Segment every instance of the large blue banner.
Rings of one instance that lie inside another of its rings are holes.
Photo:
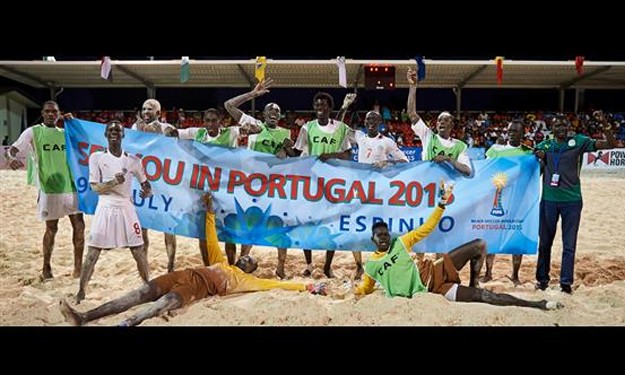
[[[461,176],[448,165],[425,162],[402,163],[379,171],[369,165],[340,160],[322,163],[315,157],[304,157],[281,160],[273,156],[243,149],[231,149],[149,133],[127,130],[122,146],[126,152],[140,155],[154,194],[145,200],[138,196],[138,183],[134,185],[133,198],[142,226],[189,237],[204,237],[204,211],[200,202],[202,191],[211,190],[214,197],[219,239],[223,241],[292,248],[351,250],[374,250],[370,237],[372,224],[380,220],[387,222],[393,235],[400,235],[421,225],[432,212],[439,199],[438,183],[442,179],[455,184],[454,196],[436,230],[427,238],[415,246],[414,250],[424,252],[445,252],[476,238],[486,239],[490,253],[534,254],[537,250],[540,181],[538,164],[533,156],[473,161],[474,175],[468,178]],[[80,209],[89,215],[95,211],[97,196],[88,186],[88,158],[91,153],[107,146],[103,124],[71,119],[65,124],[68,161],[79,190]]]
[[[404,153],[410,162],[417,161],[421,161],[422,147],[399,147]],[[358,160],[358,147],[353,147],[351,151],[351,156],[352,160],[357,162]]]
[[[400,148],[408,158],[409,162],[418,161],[422,161],[422,147],[402,147],[404,146],[398,148]],[[468,148],[467,153],[470,159],[475,160],[481,160],[485,159],[485,148]],[[353,161],[358,161],[358,147],[354,147],[351,151],[351,156]]]

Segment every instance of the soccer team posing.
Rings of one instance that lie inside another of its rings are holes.
[[[74,260],[73,277],[80,277],[77,304],[85,298],[86,288],[101,250],[129,247],[145,286],[85,313],[78,312],[61,300],[60,308],[67,321],[76,325],[124,311],[133,306],[152,301],[156,302],[120,324],[133,325],[206,296],[281,288],[326,294],[325,284],[301,283],[259,279],[248,274],[256,269],[257,261],[249,254],[252,245],[241,245],[241,257],[236,261],[236,245],[226,243],[226,259],[222,256],[217,241],[210,193],[203,197],[207,210],[206,229],[207,239],[199,241],[204,267],[174,272],[176,241],[174,234],[164,233],[168,259],[168,274],[149,280],[147,229],[142,227],[130,198],[132,175],[141,183],[140,197],[148,197],[152,192],[139,158],[123,151],[124,128],[118,120],[109,121],[104,132],[109,145],[107,149],[91,155],[89,165],[89,185],[100,196],[87,241],[88,251],[83,264],[84,232],[85,226],[72,177],[66,161],[63,129],[55,126],[61,115],[57,102],[47,101],[42,108],[43,123],[27,128],[7,151],[6,156],[12,169],[24,166],[15,155],[29,153],[29,182],[39,187],[38,217],[46,222],[42,279],[53,278],[50,261],[59,219],[68,215],[73,228]],[[282,111],[277,103],[265,105],[262,122],[239,110],[241,104],[268,93],[273,81],[267,78],[249,92],[226,101],[225,108],[239,125],[225,128],[221,126],[219,112],[213,108],[205,111],[203,128],[177,129],[169,124],[160,122],[160,103],[154,99],[145,100],[140,117],[131,129],[236,148],[240,132],[249,134],[248,149],[275,155],[279,158],[316,155],[322,162],[332,158],[349,159],[352,144],[358,144],[360,163],[374,164],[378,168],[409,161],[395,142],[377,131],[383,119],[377,111],[368,112],[365,119],[365,132],[354,130],[341,121],[330,117],[334,104],[332,96],[321,91],[312,98],[316,119],[304,124],[295,143],[290,140],[290,131],[277,125]],[[391,238],[386,224],[382,222],[373,225],[371,238],[377,248],[363,266],[361,251],[353,251],[356,267],[355,279],[363,281],[351,288],[356,296],[368,295],[378,283],[388,296],[411,297],[420,291],[437,293],[452,301],[475,302],[553,309],[563,306],[555,301],[526,301],[507,294],[494,293],[478,287],[479,274],[485,259],[488,266],[483,281],[491,280],[494,256],[486,254],[487,244],[478,238],[431,260],[417,254],[416,261],[410,256],[412,246],[430,234],[441,219],[453,187],[441,182],[444,193],[437,207],[423,225],[395,239]],[[486,152],[488,158],[505,157],[535,153],[543,168],[543,194],[541,205],[539,259],[537,273],[537,288],[545,290],[549,282],[550,253],[558,217],[562,216],[565,233],[561,285],[562,291],[572,293],[575,246],[581,211],[581,194],[577,162],[584,152],[615,147],[615,140],[605,116],[598,112],[597,119],[602,124],[605,140],[596,141],[582,135],[568,136],[569,124],[563,119],[556,119],[553,127],[554,139],[541,142],[534,151],[521,144],[522,126],[514,121],[509,126],[509,143],[494,146]],[[407,79],[409,83],[408,111],[413,131],[422,139],[424,160],[451,165],[458,173],[469,176],[472,172],[465,143],[450,137],[454,120],[449,112],[439,114],[435,132],[424,123],[416,112],[416,71],[409,69]],[[287,278],[284,270],[287,249],[279,248],[276,275],[281,279]],[[470,262],[470,286],[462,286],[457,271]],[[304,250],[306,266],[302,276],[310,276],[313,270],[311,250]],[[327,277],[333,277],[331,265],[335,251],[327,251],[324,272]],[[339,113],[341,119],[355,98],[355,94],[347,94]],[[512,280],[517,284],[521,257],[514,256]],[[314,142],[321,137],[332,138],[332,142]]]

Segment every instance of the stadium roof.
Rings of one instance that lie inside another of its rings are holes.
[[[190,60],[190,79],[184,83],[180,83],[180,60],[153,60],[140,61],[112,60],[113,81],[100,78],[100,61],[0,61],[0,75],[36,88],[56,87],[75,88],[100,88],[179,87],[183,88],[202,87],[251,87],[255,82],[254,73],[255,60]],[[524,61],[504,60],[503,84],[498,85],[496,77],[496,65],[494,60],[426,60],[426,78],[419,83],[419,87],[432,88],[540,88],[567,89],[571,88],[590,89],[625,89],[625,61],[585,61],[583,74],[578,75],[574,61]],[[339,87],[337,60],[276,60],[268,59],[266,75],[274,79],[274,86],[286,88],[322,88]],[[399,89],[407,87],[406,74],[408,67],[416,67],[415,60],[356,60],[346,59],[346,67],[348,87],[364,87],[364,68],[366,64],[391,65],[396,67],[396,84]]]

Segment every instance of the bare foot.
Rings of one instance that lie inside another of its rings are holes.
[[[302,276],[305,277],[310,277],[312,274],[313,269],[312,264],[308,264],[306,268],[302,273]]]
[[[482,283],[485,283],[491,281],[492,279],[492,275],[486,275],[482,277],[478,280]]]
[[[364,269],[361,265],[357,267],[356,273],[354,279],[359,281],[364,273]]]
[[[84,300],[85,296],[85,294],[84,290],[79,290],[76,296],[76,304],[80,304],[81,301]]]
[[[549,301],[543,300],[544,304],[544,309],[547,310],[554,310],[563,308],[564,306],[561,302],[553,301]]]
[[[285,274],[284,268],[277,268],[276,271],[276,275],[281,279],[285,279],[286,275]]]
[[[54,278],[54,277],[51,271],[51,268],[45,268],[45,266],[43,270],[41,276],[42,280],[45,280]]]
[[[324,268],[324,274],[329,278],[334,278],[334,276],[332,270],[328,268]]]
[[[172,262],[170,263],[168,263],[168,273],[174,272],[174,263]]]
[[[514,278],[509,276],[508,277],[513,283],[515,287],[517,287],[523,284],[519,279],[518,277]]]
[[[61,312],[65,319],[65,321],[69,323],[74,326],[81,326],[84,322],[80,314],[70,307],[68,303],[64,299],[59,302],[59,307]]]

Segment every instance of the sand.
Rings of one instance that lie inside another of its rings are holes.
[[[507,277],[510,273],[510,256],[498,256],[494,268],[494,279],[481,287],[529,299],[550,299],[562,302],[566,307],[555,312],[517,307],[501,307],[478,303],[455,303],[433,294],[418,295],[414,298],[385,298],[380,290],[358,301],[349,294],[340,297],[342,282],[353,277],[355,266],[351,252],[337,252],[334,261],[335,279],[325,280],[322,273],[324,252],[314,252],[315,279],[328,281],[331,288],[338,296],[316,296],[305,293],[278,290],[203,299],[167,315],[146,320],[143,326],[387,326],[415,325],[420,326],[588,326],[625,325],[625,171],[615,172],[583,172],[582,182],[584,205],[577,249],[574,291],[572,296],[560,292],[558,282],[561,248],[560,231],[557,235],[552,256],[552,285],[545,291],[534,291],[536,256],[525,256],[521,271],[522,285],[515,287]],[[61,218],[52,260],[54,279],[41,282],[42,240],[45,224],[37,219],[35,209],[37,192],[35,188],[25,185],[25,171],[0,170],[0,217],[0,326],[67,326],[58,307],[59,299],[66,298],[74,306],[73,299],[78,288],[78,280],[71,277],[73,254],[69,219]],[[117,249],[102,253],[87,291],[87,297],[77,308],[83,312],[141,285],[134,261],[128,249]],[[176,269],[202,265],[196,239],[178,237]],[[167,260],[162,234],[150,230],[151,242],[149,260],[152,278],[165,273]],[[255,275],[266,278],[274,277],[277,250],[255,246],[251,252],[261,260]],[[287,275],[295,280],[309,280],[298,276],[304,267],[303,252],[293,248],[287,258]],[[124,313],[94,321],[90,325],[115,325],[141,307],[136,307]],[[92,216],[86,215],[87,236]],[[468,280],[468,269],[461,272],[462,280]]]

